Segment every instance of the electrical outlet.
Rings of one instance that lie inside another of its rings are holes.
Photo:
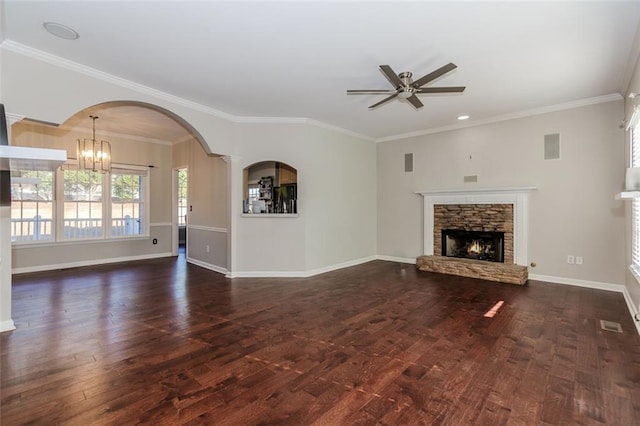
[[[574,264],[575,262],[575,257],[572,255],[568,255],[567,258],[567,263],[570,264]]]
[[[208,245],[206,245],[206,252],[209,253],[210,251],[210,246]]]
[[[576,264],[578,265],[582,265],[583,263],[583,258],[580,256],[576,256],[575,261],[576,259]]]

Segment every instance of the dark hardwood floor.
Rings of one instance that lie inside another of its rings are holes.
[[[229,279],[174,258],[15,276],[13,315],[18,330],[1,334],[1,396],[0,419],[3,425],[35,424],[114,425],[143,423],[156,424],[302,425],[419,424],[482,425],[585,424],[632,425],[640,424],[640,341],[621,294],[531,281],[526,287],[420,272],[410,265],[378,261],[306,279]],[[600,330],[600,318],[622,323],[623,334]],[[482,316],[499,300],[506,302],[492,319]]]

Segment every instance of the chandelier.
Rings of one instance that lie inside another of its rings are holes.
[[[90,170],[103,173],[111,171],[111,147],[110,142],[102,140],[100,141],[96,140],[95,131],[95,120],[99,118],[98,116],[89,115],[93,122],[93,138],[89,139],[77,140],[77,150],[78,168],[82,170]]]

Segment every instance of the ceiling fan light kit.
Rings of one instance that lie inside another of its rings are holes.
[[[375,95],[386,94],[390,96],[370,106],[370,110],[386,103],[396,98],[406,100],[413,105],[415,109],[419,109],[424,106],[417,96],[421,94],[446,93],[460,93],[464,91],[466,87],[462,86],[442,87],[422,87],[428,84],[447,73],[458,67],[454,64],[450,63],[438,69],[414,81],[413,81],[411,72],[403,72],[397,75],[389,65],[381,65],[380,69],[394,88],[393,90],[376,89],[366,90],[347,90],[347,95],[356,94],[364,94]]]

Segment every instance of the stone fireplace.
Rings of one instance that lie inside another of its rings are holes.
[[[509,203],[493,204],[477,204],[463,203],[461,204],[434,204],[433,209],[433,254],[439,254],[443,255],[447,245],[442,243],[443,230],[477,233],[488,233],[497,232],[503,234],[503,258],[502,262],[508,264],[514,264],[514,205]]]
[[[454,191],[427,191],[419,193],[424,196],[424,256],[419,257],[417,263],[421,270],[467,276],[509,283],[524,284],[527,278],[528,194],[534,187],[515,188],[478,189]]]

